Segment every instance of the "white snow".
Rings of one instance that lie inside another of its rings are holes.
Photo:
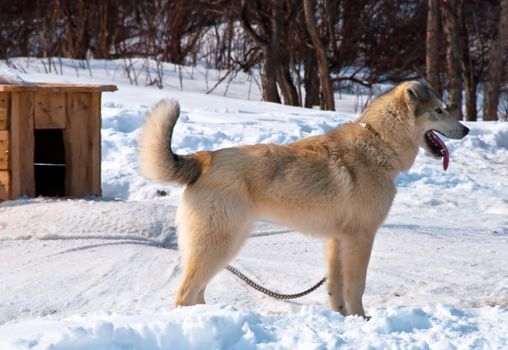
[[[507,342],[508,327],[505,322],[508,315],[506,309],[487,307],[465,311],[440,305],[428,306],[424,308],[408,308],[392,307],[382,310],[375,310],[369,323],[358,317],[343,317],[333,311],[304,305],[300,310],[287,315],[263,315],[257,312],[238,309],[229,305],[188,307],[174,310],[162,309],[151,311],[118,313],[106,312],[75,316],[59,320],[35,320],[4,326],[6,344],[20,348],[83,349],[279,349],[329,349],[346,348],[350,349],[375,348],[389,349],[406,348],[422,349],[475,348],[494,348]],[[34,334],[27,339],[22,336],[27,333]]]
[[[326,112],[261,102],[259,91],[249,77],[240,75],[226,88],[225,83],[209,94],[205,92],[217,81],[219,72],[197,68],[185,68],[181,91],[177,68],[165,65],[163,90],[143,86],[147,80],[141,61],[137,63],[139,86],[131,86],[119,61],[90,60],[90,67],[71,60],[55,60],[58,74],[45,72],[49,67],[40,60],[22,58],[0,63],[0,69],[25,81],[93,82],[118,85],[118,92],[103,94],[102,159],[103,198],[64,199],[26,198],[0,203],[0,349],[389,349],[508,349],[508,123],[468,123],[472,133],[462,140],[445,140],[451,152],[450,168],[444,173],[439,162],[421,153],[412,169],[398,178],[398,194],[388,218],[378,233],[370,263],[364,300],[370,322],[357,317],[343,317],[327,308],[326,287],[296,301],[280,301],[264,296],[223,270],[211,283],[206,294],[208,305],[174,309],[172,304],[181,269],[175,241],[174,215],[182,188],[150,183],[138,174],[136,148],[138,128],[150,106],[162,98],[177,98],[183,110],[172,141],[176,153],[263,142],[287,143],[309,135],[322,133],[355,118],[356,95],[336,95],[337,112]],[[259,222],[247,244],[232,264],[268,288],[290,293],[306,289],[325,275],[323,242],[266,222]]]

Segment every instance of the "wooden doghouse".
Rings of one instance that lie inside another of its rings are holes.
[[[74,197],[90,194],[101,195],[101,93],[105,91],[114,91],[118,89],[113,85],[88,85],[39,83],[34,85],[0,85],[0,200],[14,199],[20,196],[67,196]]]

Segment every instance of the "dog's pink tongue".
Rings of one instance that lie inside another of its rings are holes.
[[[434,140],[439,144],[443,158],[443,169],[446,171],[448,167],[449,163],[449,151],[445,144],[439,137],[435,136]]]
[[[448,167],[449,161],[449,152],[445,145],[445,148],[442,150],[443,154],[443,167],[444,171],[446,171]]]

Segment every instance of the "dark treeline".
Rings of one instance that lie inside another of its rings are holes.
[[[480,110],[486,120],[506,119],[508,22],[508,0],[263,0],[257,1],[233,0],[0,0],[0,59],[19,56],[64,57],[80,59],[146,57],[160,63],[167,62],[183,65],[193,65],[199,62],[210,68],[226,69],[229,75],[260,69],[263,100],[310,107],[317,105],[324,109],[334,109],[333,92],[352,86],[364,86],[370,88],[376,83],[425,78],[431,86],[444,95],[457,118],[463,119],[461,108],[464,96],[466,107],[466,119],[475,121]],[[478,91],[485,91],[484,103],[478,108]]]

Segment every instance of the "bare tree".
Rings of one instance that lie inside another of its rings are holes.
[[[485,101],[483,113],[484,115],[483,119],[490,121],[497,120],[498,118],[497,114],[503,73],[503,56],[506,60],[506,51],[508,48],[508,0],[501,0],[501,10],[498,22],[498,33],[497,38],[493,40],[490,55],[488,74],[485,86]]]
[[[328,110],[335,110],[334,96],[332,83],[330,77],[328,56],[326,49],[321,40],[317,31],[314,16],[315,11],[311,0],[304,0],[304,8],[306,27],[312,42],[318,64],[318,69],[320,80],[321,93],[323,94],[323,109]]]
[[[292,7],[291,1],[279,0],[270,0],[251,2],[246,0],[242,0],[241,22],[244,29],[261,49],[263,54],[263,70],[262,74],[263,98],[266,101],[280,103],[280,98],[278,94],[277,86],[279,87],[284,98],[284,103],[290,105],[298,105],[298,93],[292,81],[290,71],[290,56],[287,45],[288,43],[288,30],[289,22],[294,16],[295,7]],[[254,28],[252,24],[254,20],[259,28],[259,33]],[[252,4],[255,8],[251,9]]]
[[[263,68],[261,76],[263,92],[263,100],[265,101],[279,103],[281,102],[277,86],[276,74],[277,68],[275,53],[270,51],[269,41],[257,33],[252,27],[249,12],[248,1],[242,0],[241,24],[244,29],[259,47],[260,46],[263,53],[263,60],[264,58]]]
[[[442,0],[442,5],[444,21],[444,30],[446,37],[447,44],[446,49],[448,85],[447,83],[448,97],[448,107],[450,110],[450,114],[459,119],[463,119],[462,106],[462,72],[461,59],[463,52],[463,41],[459,34],[461,32],[460,21],[462,14],[462,9],[463,5],[462,0]]]
[[[468,121],[477,121],[477,78],[473,61],[470,53],[469,38],[469,32],[466,23],[465,14],[463,10],[459,19],[460,30],[459,35],[462,39],[463,43],[463,50],[461,60],[461,68],[463,72],[464,80],[464,86],[466,102],[466,112],[465,119]]]
[[[200,62],[221,72],[219,82],[230,82],[242,70],[263,90],[263,100],[310,107],[320,104],[322,108],[332,108],[334,89],[345,89],[351,92],[357,91],[359,85],[372,90],[373,84],[417,78],[423,70],[430,84],[438,91],[446,87],[449,105],[457,117],[461,118],[462,96],[464,92],[468,120],[476,120],[478,85],[485,83],[484,119],[495,119],[500,97],[504,99],[507,77],[506,70],[507,30],[506,0],[256,0],[36,0],[0,1],[0,58],[31,56],[47,58],[43,61],[48,72],[56,69],[54,57],[123,59],[134,84],[141,70],[147,73],[147,82],[162,87],[163,62],[177,63],[180,73],[183,65],[195,65]],[[261,67],[261,80],[256,79],[257,67]],[[133,64],[140,59],[144,62],[141,69]]]
[[[112,46],[115,39],[116,31],[118,27],[118,14],[119,0],[103,0],[98,2],[97,11],[97,16],[91,20],[97,23],[97,28],[98,28],[95,47],[93,51],[95,58],[106,58],[110,57]]]
[[[308,108],[312,108],[313,106],[320,105],[320,93],[319,95],[320,86],[318,72],[318,67],[315,54],[311,48],[305,46],[304,51],[304,56],[303,60],[304,68],[304,77],[305,99],[304,106]]]
[[[66,19],[65,24],[65,30],[63,48],[65,56],[81,59],[85,59],[87,56],[87,52],[90,47],[91,38],[89,28],[89,21],[93,11],[90,11],[92,4],[84,0],[60,0],[60,4],[63,17]]]
[[[431,87],[440,94],[442,93],[442,86],[439,78],[440,56],[439,52],[440,50],[440,44],[442,36],[440,22],[439,0],[428,0],[426,40],[426,80]]]

